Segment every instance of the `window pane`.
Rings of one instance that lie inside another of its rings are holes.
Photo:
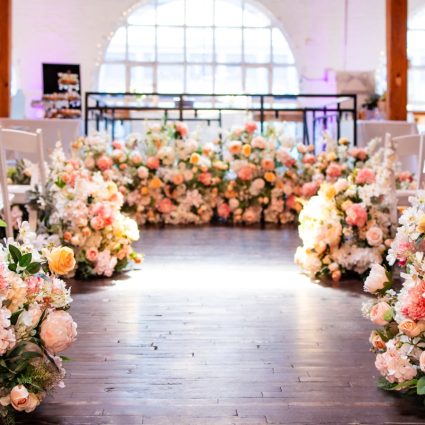
[[[215,75],[216,83],[215,92],[221,94],[238,93],[242,93],[242,70],[240,66],[217,66]]]
[[[421,103],[421,104],[425,103],[425,72],[421,69],[411,69],[408,76],[409,80],[409,103]]]
[[[299,92],[297,74],[296,69],[293,65],[289,67],[274,67],[273,72],[273,93],[282,94],[296,94]]]
[[[236,27],[242,25],[242,8],[240,0],[228,1],[230,0],[215,0],[215,26],[232,26]]]
[[[408,31],[408,54],[410,62],[410,65],[415,66],[420,66],[425,65],[425,21],[424,24],[424,30],[420,31],[419,30],[415,31]]]
[[[138,61],[155,61],[155,27],[141,27],[129,26],[128,29],[128,56],[129,60]]]
[[[171,1],[167,0],[158,0],[157,17],[157,25],[184,25],[184,0],[175,0]]]
[[[184,32],[182,28],[166,27],[160,27],[157,29],[158,57],[158,61],[180,62],[184,60]]]
[[[158,65],[158,92],[169,93],[182,93],[184,90],[184,70],[183,66],[177,65]]]
[[[287,42],[282,32],[278,28],[273,28],[272,33],[273,57],[273,63],[279,63],[294,64],[294,58]]]
[[[213,0],[186,0],[186,25],[191,26],[213,26]]]
[[[128,19],[128,24],[133,25],[155,25],[155,8],[153,4],[147,5],[140,8],[130,15]]]
[[[98,82],[99,91],[110,92],[125,92],[126,90],[125,84],[126,78],[125,65],[117,64],[102,64],[100,68],[99,77],[99,84]]]
[[[217,28],[215,32],[216,36],[216,58],[217,62],[241,62],[242,58],[241,50],[242,50],[241,44],[242,42],[242,29],[221,28]]]
[[[271,38],[271,33],[269,29],[244,29],[244,46],[245,62],[256,63],[261,63],[270,62],[271,58],[270,50]]]
[[[211,62],[213,59],[213,33],[212,29],[206,28],[188,28],[186,31],[187,61],[192,62]]]
[[[196,65],[192,66],[187,66],[187,91],[190,93],[212,93],[213,89],[213,70],[212,66]]]
[[[245,92],[251,94],[261,93],[262,94],[270,92],[269,87],[269,75],[267,67],[257,67],[255,68],[246,68],[246,77]]]
[[[153,69],[150,67],[146,67],[138,66],[136,67],[132,67],[131,70],[130,91],[135,92],[153,92]]]
[[[259,11],[258,9],[247,3],[245,3],[244,8],[243,18],[244,22],[244,26],[251,27],[261,27],[270,26],[271,23],[267,16]]]
[[[126,27],[120,27],[116,32],[109,44],[105,54],[105,60],[125,60],[126,44]]]

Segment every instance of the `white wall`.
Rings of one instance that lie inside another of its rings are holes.
[[[23,89],[26,97],[27,113],[31,114],[30,101],[40,97],[42,90],[42,77],[41,66],[42,62],[67,63],[81,63],[83,91],[96,88],[97,74],[97,66],[108,38],[128,8],[139,2],[132,0],[14,0],[13,19],[13,60],[15,80],[15,87]],[[301,89],[306,92],[335,92],[334,81],[324,81],[326,70],[373,70],[378,66],[380,53],[385,47],[385,0],[256,0],[277,18],[292,47],[301,79]],[[412,8],[417,6],[422,0],[411,0]]]

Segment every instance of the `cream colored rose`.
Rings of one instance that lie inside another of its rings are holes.
[[[383,289],[388,281],[388,277],[385,268],[379,264],[375,263],[372,266],[369,274],[364,284],[364,289],[366,292],[373,293],[382,289]]]
[[[409,337],[412,338],[416,337],[424,331],[425,331],[425,321],[420,321],[416,322],[412,320],[408,319],[407,319],[402,322],[398,326],[400,331]]]
[[[376,331],[372,331],[371,335],[370,336],[369,341],[374,348],[380,350],[384,350],[386,347],[386,345],[384,341],[381,337]]]
[[[74,256],[74,252],[71,248],[67,247],[58,247],[51,250],[46,256],[48,260],[49,267],[52,272],[60,275],[64,275],[70,272],[75,268],[76,262]]]
[[[33,411],[39,404],[39,400],[35,394],[29,393],[25,386],[21,385],[16,385],[12,390],[10,394],[10,402],[14,409],[18,411],[24,411],[28,413]]]
[[[369,228],[367,232],[366,233],[366,238],[369,245],[374,246],[378,246],[382,243],[383,239],[383,234],[382,230],[378,227],[376,226],[372,226],[374,227]]]
[[[392,310],[391,306],[387,303],[383,301],[381,301],[373,306],[371,309],[370,314],[370,318],[373,323],[379,326],[383,326],[389,323],[389,322],[392,318],[393,311]]]
[[[41,325],[40,336],[47,350],[52,354],[56,354],[65,350],[75,341],[77,334],[77,326],[70,314],[62,310],[58,310],[50,313]]]

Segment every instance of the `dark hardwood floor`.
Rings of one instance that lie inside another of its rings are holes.
[[[374,367],[374,355],[369,352],[368,338],[371,327],[361,315],[360,307],[364,298],[360,282],[344,282],[334,286],[312,283],[293,264],[293,255],[298,241],[295,228],[251,228],[204,227],[152,229],[144,230],[140,245],[146,255],[144,267],[119,279],[73,283],[74,302],[72,313],[79,326],[79,340],[67,354],[74,359],[67,366],[66,388],[58,391],[33,414],[19,417],[20,424],[121,424],[183,425],[326,424],[425,424],[425,411],[420,400],[404,399],[375,389],[377,374]]]

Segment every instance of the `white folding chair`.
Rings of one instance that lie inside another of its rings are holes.
[[[0,159],[1,177],[0,175],[4,215],[7,226],[7,237],[13,236],[12,222],[11,217],[11,203],[24,205],[27,204],[26,192],[34,188],[35,184],[38,184],[42,193],[44,193],[45,187],[47,180],[44,157],[42,134],[41,130],[37,130],[33,133],[18,130],[4,129],[0,128]],[[6,152],[8,151],[16,152],[24,155],[29,154],[36,159],[35,166],[33,171],[30,185],[7,185],[7,173]],[[30,218],[29,220],[31,228],[35,231],[37,219],[35,211],[29,209]]]

